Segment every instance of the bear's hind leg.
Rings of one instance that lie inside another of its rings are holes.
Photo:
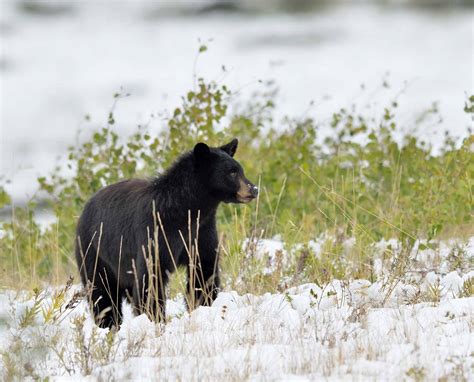
[[[97,266],[95,276],[93,270],[88,276],[89,281],[92,286],[92,290],[89,291],[89,297],[92,310],[96,324],[103,328],[111,328],[114,326],[120,326],[122,319],[121,303],[124,293],[119,286],[116,278],[114,274],[106,264],[99,258],[97,261]]]
[[[164,322],[166,317],[166,287],[168,280],[168,276],[167,272],[160,272],[159,268],[154,270],[151,278],[144,261],[139,260],[137,266],[137,274],[138,280],[134,280],[133,297],[134,312],[138,315],[145,313],[151,321],[160,322]]]

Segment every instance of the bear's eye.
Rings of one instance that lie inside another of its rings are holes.
[[[231,177],[235,178],[237,176],[238,172],[238,170],[236,169],[232,169],[229,174],[230,174]]]

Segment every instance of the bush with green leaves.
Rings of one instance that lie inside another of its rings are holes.
[[[276,127],[271,116],[275,106],[270,91],[254,97],[251,105],[230,112],[234,98],[232,92],[225,86],[199,79],[194,90],[187,93],[158,134],[140,126],[130,137],[121,137],[114,129],[116,103],[127,94],[117,94],[106,125],[98,130],[85,142],[69,148],[68,158],[54,172],[38,179],[40,191],[47,195],[46,202],[57,218],[56,223],[42,230],[34,217],[35,199],[25,208],[16,208],[11,220],[2,224],[0,243],[0,260],[5,280],[50,280],[56,275],[59,282],[76,273],[73,257],[76,221],[87,199],[103,186],[130,177],[150,177],[166,168],[181,153],[192,148],[200,140],[216,146],[234,137],[240,138],[238,157],[250,179],[258,180],[261,191],[258,202],[248,206],[225,205],[219,209],[219,223],[222,234],[221,247],[228,257],[222,264],[230,274],[234,274],[231,268],[241,261],[243,240],[248,237],[270,237],[278,233],[288,245],[307,242],[323,233],[330,233],[339,238],[356,237],[357,245],[348,258],[336,242],[327,248],[327,258],[316,260],[310,257],[301,269],[312,269],[308,277],[371,277],[371,244],[382,238],[397,238],[411,247],[416,238],[432,239],[444,232],[459,234],[472,234],[474,156],[473,152],[474,136],[470,133],[459,146],[448,134],[437,156],[433,155],[431,147],[414,136],[406,135],[401,140],[395,138],[398,128],[395,117],[397,102],[380,111],[380,118],[367,118],[354,111],[342,109],[334,113],[330,121],[319,123],[312,119],[288,120]],[[9,196],[0,188],[0,206],[10,204]],[[473,113],[474,96],[465,105],[465,112]],[[329,129],[332,133],[324,139],[320,135]]]

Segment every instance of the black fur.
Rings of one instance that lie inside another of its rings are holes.
[[[134,179],[123,181],[106,187],[97,192],[86,204],[77,226],[76,257],[83,284],[90,288],[90,300],[96,323],[102,327],[110,327],[121,324],[121,302],[124,297],[129,296],[137,314],[146,313],[153,319],[162,320],[165,316],[165,288],[170,274],[180,265],[188,267],[188,293],[196,304],[210,305],[216,297],[219,289],[218,256],[218,237],[216,227],[216,211],[220,202],[248,202],[257,196],[257,188],[245,178],[242,167],[232,158],[239,143],[235,140],[219,148],[211,148],[203,143],[198,143],[193,150],[182,155],[164,174],[150,181]],[[193,245],[197,242],[197,256],[188,256],[189,236]],[[195,280],[190,278],[190,269],[195,271]],[[150,297],[150,290],[158,291]],[[191,258],[195,259],[193,268]]]

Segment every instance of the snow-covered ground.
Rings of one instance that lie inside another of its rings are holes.
[[[429,272],[417,272],[416,283],[411,276],[403,277],[394,283],[384,276],[372,283],[366,280],[336,280],[326,285],[308,283],[287,289],[281,293],[269,293],[259,296],[251,294],[239,295],[234,291],[221,292],[212,307],[200,307],[188,315],[181,295],[167,303],[168,321],[166,325],[154,324],[145,315],[134,317],[128,303],[124,307],[124,321],[118,333],[96,328],[89,314],[86,302],[73,296],[80,286],[44,290],[35,298],[25,292],[4,291],[0,296],[0,353],[4,368],[0,368],[0,380],[13,375],[30,378],[51,376],[58,379],[113,380],[308,380],[439,380],[474,380],[474,297],[470,297],[474,280],[474,271],[470,269],[453,271],[439,267]],[[433,259],[442,266],[449,255],[446,243],[441,243],[437,251],[426,249],[419,251],[422,262],[430,262],[430,252],[442,258]],[[463,252],[471,263],[474,255],[474,238],[470,239]],[[283,249],[274,243],[260,245],[260,254]]]

